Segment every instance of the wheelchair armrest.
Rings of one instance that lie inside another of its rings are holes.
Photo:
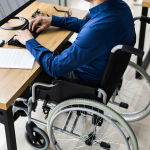
[[[150,24],[150,18],[145,16],[137,16],[139,17],[134,17],[134,21],[139,20],[146,23]]]
[[[141,58],[143,57],[144,53],[145,52],[139,49],[137,49],[131,46],[125,45],[123,45],[122,51],[126,51],[127,52],[135,55]]]
[[[66,83],[68,83],[74,85],[78,85],[83,86],[89,88],[93,88],[98,89],[99,88],[98,85],[91,83],[86,82],[81,80],[68,78],[69,77],[60,77],[58,78],[54,80],[53,80],[52,84],[63,83],[61,82]]]
[[[143,57],[144,53],[145,52],[139,49],[133,48],[132,46],[124,45],[118,45],[112,48],[111,53],[114,53],[119,50],[127,52],[135,55],[141,58]]]

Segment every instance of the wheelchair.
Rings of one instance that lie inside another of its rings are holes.
[[[102,79],[101,84],[97,85],[79,80],[62,77],[53,80],[52,84],[35,83],[32,87],[32,96],[28,99],[19,98],[15,101],[22,101],[27,108],[16,106],[13,107],[13,111],[14,113],[19,110],[23,110],[28,116],[28,120],[26,126],[25,138],[27,142],[33,149],[40,150],[45,150],[49,148],[50,143],[54,150],[68,150],[66,149],[77,150],[79,149],[84,150],[88,149],[97,150],[101,149],[114,150],[118,149],[125,150],[138,150],[138,145],[137,140],[134,133],[129,125],[121,115],[106,105],[110,102],[121,107],[126,108],[127,104],[123,102],[119,104],[114,101],[113,97],[117,97],[116,91],[122,88],[122,78],[125,71],[128,65],[133,66],[136,64],[129,62],[132,54],[134,54],[140,57],[144,55],[143,51],[133,48],[135,41],[132,46],[120,45],[114,47],[111,51],[104,73]],[[36,110],[37,102],[42,100],[43,104],[42,108],[45,115],[45,119],[47,119],[47,123],[38,120],[31,117],[31,113]],[[35,124],[39,124],[47,127],[47,131],[48,135],[42,130]]]

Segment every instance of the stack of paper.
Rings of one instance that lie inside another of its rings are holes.
[[[10,49],[0,48],[0,68],[12,68],[27,69],[33,69],[34,64],[35,60],[35,59],[27,49]]]

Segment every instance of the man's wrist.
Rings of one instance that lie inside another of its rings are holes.
[[[50,21],[50,26],[52,23],[52,17],[49,17]]]
[[[36,39],[32,38],[30,39],[28,39],[25,43],[25,47],[27,43],[28,42]]]

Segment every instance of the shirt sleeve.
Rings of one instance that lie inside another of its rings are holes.
[[[52,24],[50,25],[54,26],[64,28],[74,32],[79,33],[81,28],[86,22],[88,20],[80,19],[79,19],[75,17],[62,17],[52,16]]]
[[[103,51],[106,49],[105,44],[106,46],[104,38],[101,33],[99,33],[96,31],[94,31],[90,28],[84,28],[78,35],[77,39],[76,40],[72,45],[72,46],[65,50],[59,55],[55,56],[55,54],[49,50],[42,46],[34,39],[32,39],[26,42],[26,47],[31,53],[35,58],[44,71],[46,72],[53,77],[59,77],[64,75],[80,67],[98,57],[99,57],[105,53],[107,51]]]

